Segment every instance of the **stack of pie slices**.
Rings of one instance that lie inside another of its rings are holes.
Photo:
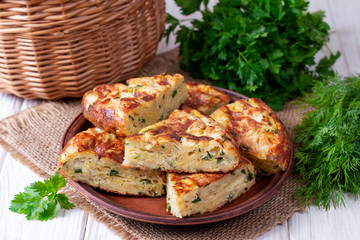
[[[59,173],[68,178],[110,192],[127,195],[156,197],[166,194],[167,204],[167,211],[180,218],[213,211],[232,201],[248,190],[255,184],[257,176],[267,176],[286,170],[290,157],[291,142],[283,125],[277,116],[265,103],[258,99],[243,99],[231,103],[231,97],[207,85],[191,82],[186,82],[181,74],[170,75],[162,74],[156,76],[130,79],[124,84],[107,84],[98,86],[84,95],[82,102],[83,114],[95,127],[79,133],[70,140],[61,152],[58,167]]]

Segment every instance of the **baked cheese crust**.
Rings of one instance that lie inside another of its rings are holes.
[[[170,114],[168,119],[142,129],[139,133],[126,138],[125,155],[124,166],[145,169],[153,169],[171,172],[227,172],[234,169],[237,166],[240,159],[240,154],[233,139],[225,130],[222,126],[209,117],[196,110],[187,108],[186,110],[176,110]]]
[[[165,176],[164,173],[158,171],[130,169],[121,166],[124,154],[124,139],[111,133],[108,133],[98,128],[92,128],[79,133],[72,138],[61,152],[58,164],[58,172],[66,178],[85,183],[93,187],[101,189],[110,192],[129,195],[136,195],[159,196],[164,193]]]
[[[220,108],[211,115],[211,117],[226,128],[231,133],[233,138],[235,139],[242,154],[248,158],[258,169],[258,173],[262,175],[271,175],[287,168],[291,152],[291,142],[284,126],[274,111],[259,99],[251,98],[248,100],[242,99],[227,105]]]
[[[192,174],[176,173],[167,173],[167,210],[177,217],[180,218],[190,216],[196,214],[201,214],[214,211],[225,205],[227,203],[232,201],[252,187],[255,183],[255,172],[254,167],[247,159],[242,158],[240,163],[236,169],[228,173],[196,173]]]
[[[209,115],[217,109],[222,106],[227,104],[231,102],[231,97],[226,94],[219,91],[208,85],[203,84],[189,81],[186,84],[186,85],[189,96],[185,102],[181,106],[181,108],[189,107],[198,110],[207,115]]]
[[[116,134],[123,137],[129,136],[136,133],[141,129],[147,126],[167,118],[170,113],[177,108],[187,99],[188,95],[185,83],[183,76],[179,74],[172,75],[157,75],[150,77],[135,78],[127,80],[128,85],[122,84],[106,84],[98,86],[84,94],[82,102],[82,108],[84,116],[97,127]]]

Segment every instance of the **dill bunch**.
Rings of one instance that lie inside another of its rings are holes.
[[[295,193],[295,197],[302,203],[307,206],[311,204],[324,208],[328,210],[332,204],[336,208],[344,204],[344,194],[347,193],[358,198],[360,191],[360,80],[360,76],[347,78],[343,81],[340,76],[335,76],[326,81],[317,81],[313,88],[312,94],[305,97],[305,102],[317,109],[308,113],[301,123],[296,128],[295,142],[301,144],[295,155],[296,162],[295,167],[296,171],[300,173],[301,177],[301,182],[305,184]]]

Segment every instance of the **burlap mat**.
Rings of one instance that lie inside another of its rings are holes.
[[[104,223],[110,228],[125,239],[134,237],[141,239],[253,239],[279,224],[283,223],[297,211],[304,211],[291,196],[298,185],[293,174],[290,178],[275,196],[265,204],[246,214],[229,220],[211,224],[192,226],[165,226],[140,222],[124,218],[111,213],[101,207],[95,205],[84,198],[68,184],[64,190],[72,202],[89,213],[99,221]],[[0,143],[17,159],[43,177],[48,177],[55,172],[61,138],[63,133],[70,122],[80,111],[80,100],[67,100],[63,101],[46,102],[0,121]],[[145,66],[138,75],[143,76],[157,74],[165,71],[169,73],[182,72],[187,79],[191,79],[188,75],[179,69],[179,63],[176,49],[158,56]],[[284,110],[278,113],[292,137],[294,128],[301,120],[302,115],[306,110],[297,110],[297,107],[291,104],[287,104]]]

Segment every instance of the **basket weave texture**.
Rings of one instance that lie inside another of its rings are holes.
[[[123,81],[133,76],[139,71],[141,67],[155,55],[158,43],[164,30],[166,15],[164,0],[6,0],[0,2],[0,91],[13,94],[25,98],[38,98],[52,100],[68,97],[80,97],[88,90],[99,84]]]

